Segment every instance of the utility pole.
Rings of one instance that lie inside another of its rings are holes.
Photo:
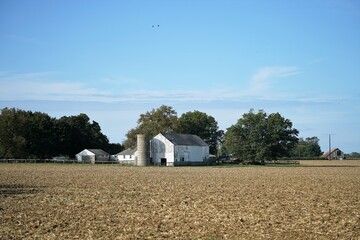
[[[329,160],[331,160],[331,134],[329,134]]]

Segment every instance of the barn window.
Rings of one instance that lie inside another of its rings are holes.
[[[183,162],[184,161],[184,157],[181,157],[180,160],[181,161]]]

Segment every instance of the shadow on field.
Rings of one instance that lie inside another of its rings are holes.
[[[27,194],[34,194],[41,191],[40,187],[27,185],[15,184],[7,184],[3,185],[0,185],[0,195],[10,195]]]

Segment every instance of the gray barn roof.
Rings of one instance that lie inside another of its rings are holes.
[[[88,150],[96,155],[108,155],[110,154],[106,152],[101,149],[86,149]]]
[[[129,148],[125,150],[116,154],[117,155],[134,155],[137,150],[137,148],[135,148],[133,149]]]
[[[201,138],[196,135],[188,134],[169,133],[162,133],[162,135],[175,145],[195,146],[208,146]]]

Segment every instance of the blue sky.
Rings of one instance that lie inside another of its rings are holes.
[[[140,114],[164,104],[172,106],[180,115],[188,111],[199,110],[215,117],[221,129],[225,130],[252,108],[263,109],[268,113],[277,112],[290,119],[303,137],[318,136],[323,152],[328,150],[328,134],[332,134],[332,147],[338,147],[347,153],[360,150],[360,0],[302,0],[296,1],[274,0],[235,0],[196,0],[166,0],[101,1],[1,0],[0,8],[0,107],[15,107],[26,110],[45,112],[54,117],[86,113],[93,120],[97,121],[111,142],[123,142],[127,131],[135,126]]]

